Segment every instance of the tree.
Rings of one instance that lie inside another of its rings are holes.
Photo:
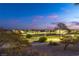
[[[31,38],[33,36],[31,34],[27,34],[26,37],[27,38]]]
[[[57,27],[59,30],[59,34],[60,32],[61,34],[60,29],[63,30],[67,30],[69,34],[70,31],[64,23],[59,23],[58,22]],[[62,34],[59,35],[62,36]]]
[[[64,36],[63,41],[62,39],[62,43],[66,44],[65,45],[64,50],[66,50],[67,46],[71,44],[74,46],[75,45],[79,42],[79,37],[75,37],[69,36]]]
[[[70,35],[69,37],[66,37],[62,39],[64,42],[65,46],[64,47],[64,51],[69,44],[70,44],[71,39]],[[59,29],[66,30],[68,31],[67,35],[70,31],[64,23],[59,23],[57,24],[58,28]],[[60,36],[60,37],[63,36],[61,33]],[[60,34],[60,30],[59,31]],[[60,38],[60,39],[61,39],[62,38]]]
[[[59,23],[57,24],[58,28],[58,29],[67,30],[69,31],[67,32],[70,32],[70,28],[69,30],[68,27],[63,23]]]
[[[63,36],[62,43],[64,43],[65,44],[64,49],[65,51],[67,47],[67,46],[73,42],[73,38],[70,36]]]
[[[38,41],[39,42],[44,42],[48,39],[45,37],[40,37]]]

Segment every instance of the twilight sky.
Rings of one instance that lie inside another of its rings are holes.
[[[77,5],[72,4],[70,3],[71,4],[63,3],[64,4],[60,3],[40,3],[36,4],[32,3],[20,4],[10,4],[6,3],[8,4],[0,4],[0,27],[5,28],[14,29],[12,28],[17,29],[52,29],[56,27],[56,23],[61,22],[65,23],[69,28],[74,29],[79,29],[79,6]]]

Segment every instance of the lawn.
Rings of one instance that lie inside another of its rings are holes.
[[[60,42],[61,41],[59,36],[46,36],[47,38],[46,42],[52,41],[53,42]],[[29,42],[38,41],[41,36],[36,36],[38,37],[33,37],[27,40],[31,41]]]

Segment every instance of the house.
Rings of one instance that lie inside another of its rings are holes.
[[[67,34],[68,32],[68,30],[62,29],[58,29],[54,31],[56,34]]]

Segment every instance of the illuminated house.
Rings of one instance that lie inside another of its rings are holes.
[[[59,29],[54,31],[56,32],[54,33],[59,34],[67,34],[69,32],[66,30]]]

